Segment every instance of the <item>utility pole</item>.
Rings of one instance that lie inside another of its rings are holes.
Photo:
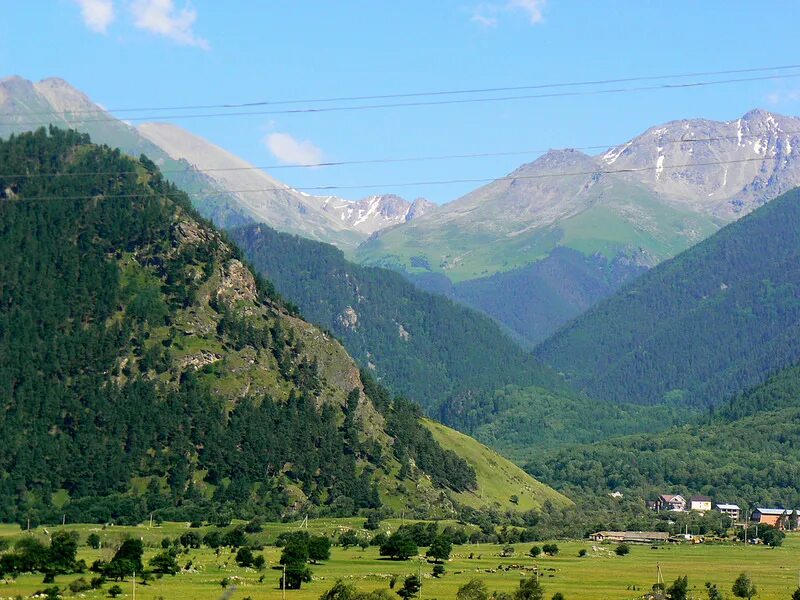
[[[282,583],[281,588],[282,586],[282,599],[285,600],[286,582],[286,564],[282,565],[283,569],[283,575],[281,583]]]
[[[136,596],[136,589],[135,582],[136,584],[135,577],[136,579],[135,571],[133,571],[132,582],[132,596],[133,600],[135,600]]]
[[[418,573],[419,587],[418,598],[422,599],[422,584],[421,565],[421,561],[418,565]]]
[[[152,529],[153,523],[153,513],[151,512],[150,516],[149,529]]]
[[[65,521],[66,515],[64,514],[62,514],[62,526],[65,526]]]

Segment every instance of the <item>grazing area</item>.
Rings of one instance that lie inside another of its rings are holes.
[[[539,579],[548,599],[560,591],[566,599],[638,598],[653,587],[659,564],[667,587],[679,577],[688,576],[688,589],[697,598],[706,596],[706,581],[716,585],[722,593],[730,596],[732,584],[744,570],[757,587],[759,600],[789,598],[797,586],[797,565],[800,560],[800,534],[789,534],[780,548],[735,543],[660,545],[630,544],[628,554],[618,555],[617,545],[583,541],[542,542],[508,545],[484,544],[454,545],[440,577],[433,577],[434,559],[424,559],[425,549],[406,561],[381,558],[377,547],[331,547],[330,558],[308,565],[312,572],[311,581],[303,584],[300,590],[287,590],[286,597],[301,600],[318,598],[341,578],[361,591],[384,590],[394,597],[408,575],[422,573],[422,598],[454,598],[458,589],[477,577],[491,591],[513,593],[522,577],[532,577],[538,566]],[[225,546],[215,550],[203,545],[198,548],[181,547],[175,559],[180,569],[176,575],[148,576],[147,584],[137,573],[136,597],[142,599],[216,599],[227,591],[233,599],[278,597],[281,549],[273,546],[280,533],[301,531],[303,522],[289,523],[265,523],[261,532],[248,534],[254,557],[262,556],[267,560],[264,568],[237,566],[237,551]],[[48,537],[63,529],[79,533],[78,557],[90,565],[98,559],[109,560],[125,538],[141,539],[144,547],[143,565],[162,552],[162,539],[173,540],[191,531],[202,537],[211,531],[224,532],[218,527],[191,528],[185,523],[165,523],[159,526],[103,527],[95,525],[68,525],[64,528],[35,528],[28,533],[13,525],[0,526],[0,545],[11,544],[30,536],[47,544]],[[94,572],[57,575],[53,583],[44,584],[42,573],[7,576],[0,583],[0,598],[27,597],[56,585],[64,596],[72,596],[69,585],[80,578],[91,582]],[[335,539],[349,529],[364,539],[363,519],[310,519],[306,525],[310,536],[326,535]],[[80,591],[84,598],[106,598],[115,584],[120,586],[124,598],[132,597],[132,578],[117,582],[109,578],[101,589]],[[553,556],[543,552],[533,559],[529,550],[535,545],[547,550],[554,543],[558,550]],[[400,520],[386,520],[380,526],[395,531],[401,524]],[[90,534],[98,535],[100,548],[92,548],[85,542]],[[391,578],[396,577],[394,588],[390,589]],[[442,522],[443,527],[455,522]]]

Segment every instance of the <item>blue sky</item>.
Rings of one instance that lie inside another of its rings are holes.
[[[696,1],[462,0],[350,1],[204,0],[4,0],[0,28],[0,76],[16,74],[34,80],[56,75],[65,79],[110,109],[290,100],[530,85],[749,68],[800,63],[794,40],[800,9],[795,1]],[[660,122],[689,117],[732,120],[755,106],[786,114],[800,114],[800,77],[685,89],[355,111],[186,119],[169,119],[258,165],[512,151],[617,144]],[[315,168],[292,168],[271,171],[275,177],[295,186],[378,184],[375,188],[339,192],[351,199],[375,192],[396,192],[409,198],[424,196],[441,203],[474,188],[475,184],[397,186],[393,183],[499,177],[536,157],[532,155]],[[118,117],[155,116],[159,112],[118,113]],[[683,81],[714,79],[694,76]]]

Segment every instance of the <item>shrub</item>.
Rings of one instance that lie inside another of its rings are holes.
[[[619,543],[615,549],[615,553],[619,556],[623,556],[627,555],[630,551],[630,546],[629,548],[628,544],[623,543]]]
[[[123,593],[123,590],[119,585],[115,584],[115,585],[110,588],[109,587],[108,594],[110,597],[115,598]]]
[[[82,577],[71,582],[68,586],[69,590],[74,594],[86,591],[92,589],[92,585],[88,582]]]
[[[581,557],[585,557],[587,554],[587,550],[585,549],[580,549],[578,553],[578,556]]]
[[[559,551],[558,545],[554,543],[551,543],[542,545],[542,549],[544,553],[550,556],[555,556]]]

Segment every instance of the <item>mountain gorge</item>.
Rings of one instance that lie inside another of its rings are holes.
[[[258,271],[272,282],[280,293],[297,304],[305,317],[333,333],[356,359],[393,391],[419,403],[431,414],[438,415],[441,404],[454,398],[483,396],[504,385],[539,386],[556,390],[566,389],[560,377],[536,361],[500,331],[489,318],[439,296],[421,291],[398,274],[389,270],[363,267],[347,261],[341,250],[335,247],[277,231],[264,225],[251,225],[231,230],[230,235]]]
[[[136,161],[106,147],[93,146],[85,135],[51,129],[0,141],[0,241],[2,245],[0,313],[0,401],[5,408],[0,419],[3,444],[0,450],[0,518],[6,521],[66,514],[69,520],[138,522],[150,511],[169,519],[223,518],[224,514],[280,516],[297,512],[342,515],[381,506],[429,512],[454,511],[466,497],[476,506],[490,501],[506,507],[509,485],[531,509],[547,501],[566,506],[567,499],[514,469],[494,453],[473,454],[503,464],[504,483],[481,481],[475,474],[486,466],[466,461],[437,441],[449,437],[422,419],[415,405],[393,397],[363,372],[332,337],[301,319],[264,278],[254,276],[227,238],[197,216],[186,195],[165,181],[152,160]]]

